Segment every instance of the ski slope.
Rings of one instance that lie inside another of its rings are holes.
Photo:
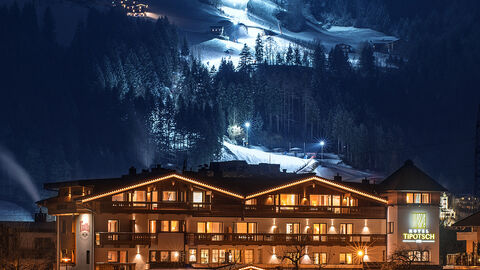
[[[280,165],[281,170],[287,170],[287,172],[308,173],[312,172],[319,176],[332,180],[335,175],[340,174],[345,181],[360,181],[365,178],[380,178],[383,176],[372,173],[357,170],[347,165],[343,164],[342,160],[336,155],[331,153],[324,154],[324,159],[320,160],[312,159],[304,159],[297,157],[262,151],[260,148],[248,148],[232,144],[224,140],[222,152],[221,161],[244,160],[249,164],[267,163]],[[301,167],[302,171],[298,171]]]
[[[259,33],[264,41],[269,37],[274,40],[275,48],[283,51],[291,44],[295,46],[319,41],[328,50],[336,45],[341,43],[349,45],[358,50],[366,41],[384,42],[398,39],[371,29],[365,29],[350,27],[333,26],[327,29],[323,28],[321,22],[316,21],[309,12],[309,7],[305,6],[301,15],[305,21],[305,27],[300,31],[295,32],[290,30],[278,21],[275,15],[284,10],[271,0],[221,0],[220,5],[216,7],[202,3],[197,0],[147,0],[150,7],[151,17],[166,16],[183,32],[194,47],[191,52],[209,66],[218,66],[222,58],[226,58],[237,64],[239,60],[239,52],[245,43],[253,50],[256,38]],[[209,33],[210,27],[218,25],[233,29],[233,33],[229,33],[229,39],[220,39]],[[240,29],[246,28],[246,31],[236,32]]]

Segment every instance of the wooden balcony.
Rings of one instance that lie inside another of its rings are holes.
[[[107,263],[97,262],[96,265],[96,269],[101,270],[135,270],[136,263],[117,263],[113,262]]]
[[[268,234],[264,233],[248,234],[226,233],[191,233],[186,235],[188,244],[191,245],[246,245],[322,245],[330,246],[339,245],[366,244],[379,246],[386,245],[386,234],[299,234]]]
[[[300,205],[290,206],[268,205],[217,204],[205,203],[175,202],[129,202],[107,201],[95,202],[98,208],[99,206],[101,212],[114,213],[185,213],[197,216],[209,216],[213,215],[228,216],[263,217],[315,217],[336,218],[340,217],[351,218],[386,218],[386,208],[381,206],[352,207],[350,206],[314,206]]]
[[[362,218],[386,218],[386,208],[381,206],[368,206],[364,207],[344,206],[316,206],[300,205],[290,206],[268,205],[245,205],[245,216],[261,217],[273,215],[284,217],[293,216],[316,217],[324,217],[331,218],[329,217]]]
[[[96,206],[100,207],[100,211],[103,212],[115,213],[118,212],[125,212],[132,213],[130,212],[158,213],[181,212],[188,212],[211,211],[211,204],[207,203],[200,203],[178,202],[134,202],[112,201],[102,201],[100,202],[96,202]]]
[[[142,233],[120,232],[98,232],[99,237],[96,242],[97,246],[112,245],[118,246],[123,245],[133,246],[138,245],[151,245],[152,241],[157,239],[157,234],[149,233]]]

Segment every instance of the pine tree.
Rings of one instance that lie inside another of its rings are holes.
[[[264,48],[262,40],[260,34],[258,34],[256,39],[255,52],[255,56],[256,62],[257,64],[261,64],[264,60]]]
[[[189,55],[190,53],[190,52],[187,40],[185,36],[184,36],[182,45],[181,50],[181,55],[185,57]]]
[[[360,68],[363,74],[370,75],[374,73],[375,67],[375,58],[373,53],[373,49],[371,45],[367,43],[362,49],[360,57]]]
[[[293,50],[291,46],[291,44],[290,44],[287,50],[286,57],[285,61],[287,65],[292,65],[293,61]]]
[[[279,65],[283,65],[284,61],[284,59],[280,52],[279,51],[276,55],[276,64]]]
[[[246,42],[240,54],[239,70],[244,70],[248,69],[251,64],[252,60],[252,55],[250,49],[247,45]]]
[[[301,59],[300,50],[298,46],[296,46],[294,50],[294,64],[298,66],[301,66],[302,64]]]

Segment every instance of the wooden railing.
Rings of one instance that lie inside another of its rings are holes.
[[[120,232],[99,232],[99,242],[96,244],[100,246],[107,245],[151,245],[152,241],[157,239],[157,234],[149,233],[142,233]]]
[[[386,234],[272,234],[262,233],[248,234],[226,233],[191,233],[186,235],[187,239],[186,240],[189,245],[210,244],[233,244],[276,245],[282,245],[286,244],[291,245],[299,245],[303,244],[308,245],[346,245],[356,243],[367,243],[373,245],[386,245]]]
[[[96,263],[96,269],[101,270],[135,270],[136,263],[119,263],[111,262],[109,263]]]
[[[136,202],[114,201],[103,201],[98,203],[102,212],[121,212],[144,211],[160,211],[199,211],[211,211],[211,204],[207,203],[200,203],[178,202]]]
[[[472,253],[469,254],[465,253],[456,253],[454,254],[447,254],[447,264],[445,265],[458,266],[480,266],[480,256],[476,255]]]
[[[242,216],[260,217],[277,216],[291,216],[300,215],[322,217],[333,217],[337,216],[348,217],[373,218],[386,218],[386,208],[381,206],[368,206],[364,207],[352,206],[314,206],[300,205],[290,206],[268,205],[252,205],[230,204],[195,203],[187,202],[130,202],[108,201],[98,202],[101,212],[180,212],[178,211],[192,212],[200,214],[204,213],[206,214],[215,213]]]

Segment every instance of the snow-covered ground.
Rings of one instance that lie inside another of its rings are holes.
[[[306,24],[302,31],[296,32],[291,31],[286,27],[282,27],[276,16],[277,12],[284,10],[271,0],[222,0],[218,8],[202,3],[197,0],[149,0],[152,17],[161,16],[168,16],[169,20],[176,24],[188,37],[191,43],[196,46],[192,50],[196,56],[200,56],[204,64],[218,66],[222,58],[232,60],[234,64],[238,63],[240,50],[245,43],[253,50],[257,34],[261,34],[264,41],[269,37],[273,39],[277,50],[285,50],[291,43],[293,47],[297,43],[309,43],[319,41],[328,50],[338,44],[347,44],[358,50],[364,43],[370,41],[380,42],[398,39],[371,29],[363,29],[351,27],[332,26],[326,30],[309,12],[308,5],[302,11]],[[225,25],[225,21],[234,26],[241,26],[247,29],[236,38],[229,40],[217,38],[210,33],[210,26]],[[355,55],[351,61],[355,64]]]
[[[312,172],[319,176],[332,180],[335,175],[340,174],[344,180],[351,181],[359,181],[364,178],[380,178],[383,176],[368,172],[357,170],[343,163],[341,159],[336,155],[332,153],[325,153],[322,160],[310,159],[304,159],[297,157],[268,152],[266,152],[257,147],[248,148],[232,144],[224,140],[222,152],[221,161],[240,160],[244,160],[249,164],[257,164],[262,163],[279,164],[281,169],[285,169],[289,172],[305,173]]]

